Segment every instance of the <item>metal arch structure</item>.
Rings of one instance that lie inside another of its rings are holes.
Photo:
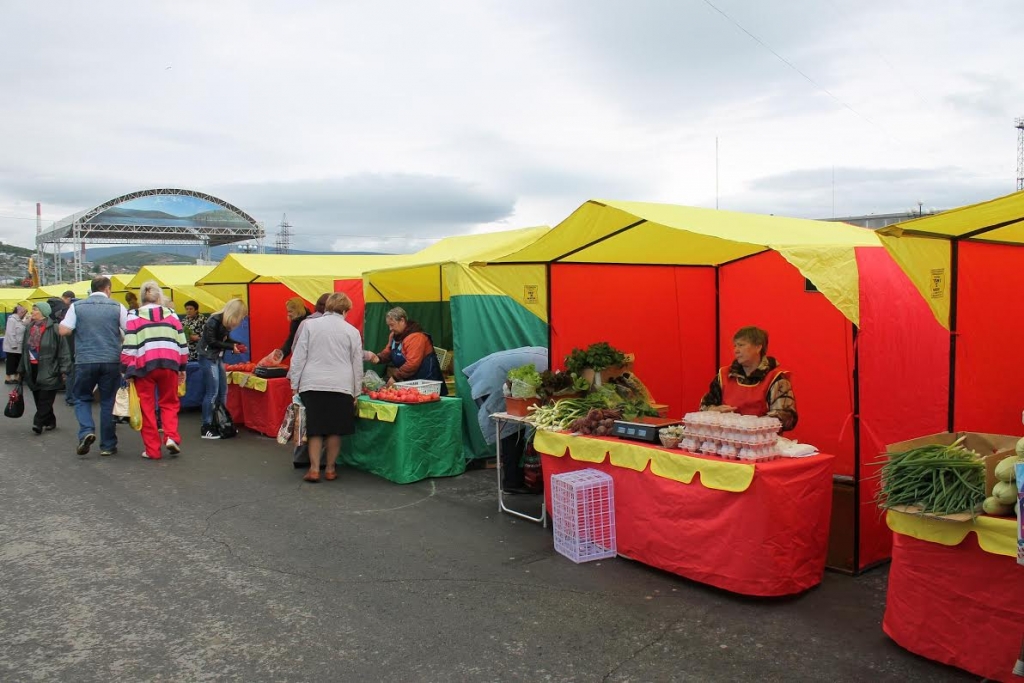
[[[265,232],[264,225],[237,207],[217,197],[197,191],[177,188],[156,188],[132,192],[112,199],[87,211],[71,215],[55,223],[48,229],[37,234],[36,243],[41,273],[45,273],[48,260],[52,259],[53,282],[62,281],[64,277],[63,249],[70,245],[73,256],[73,281],[84,280],[84,252],[86,243],[101,244],[124,244],[201,245],[203,260],[208,261],[211,247],[252,240],[256,242],[258,253],[263,253]],[[139,220],[130,222],[110,223],[94,220],[106,210],[133,200],[151,196],[185,196],[203,200],[229,211],[242,221],[222,221],[207,219],[197,226],[166,226]],[[52,247],[52,253],[47,253],[47,247]]]

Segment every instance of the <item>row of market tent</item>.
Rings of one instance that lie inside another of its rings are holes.
[[[1015,296],[1024,259],[1024,193],[1019,193],[875,231],[844,224],[647,203],[589,200],[553,229],[542,227],[447,238],[413,255],[317,256],[230,255],[216,267],[154,266],[114,280],[115,299],[153,278],[165,288],[177,307],[193,299],[208,313],[235,296],[249,303],[248,335],[252,356],[257,359],[280,344],[285,327],[283,302],[296,295],[311,303],[323,292],[345,291],[355,304],[348,319],[363,330],[366,348],[381,348],[388,337],[383,315],[393,306],[401,305],[432,334],[437,346],[453,350],[455,385],[463,401],[466,458],[494,455],[481,430],[462,368],[496,351],[527,346],[547,346],[555,369],[571,349],[602,340],[636,355],[635,371],[673,416],[695,409],[716,369],[730,362],[732,333],[747,324],[770,331],[770,352],[792,371],[801,415],[795,437],[836,456],[837,502],[845,490],[849,505],[833,508],[833,537],[849,539],[834,549],[830,564],[858,571],[889,557],[891,535],[876,505],[876,462],[887,444],[937,432],[965,430],[1010,434],[1020,432],[1021,405],[1012,392],[1022,378],[1007,350],[1024,331]],[[43,287],[20,299],[26,290],[0,290],[0,307],[59,295],[67,289],[85,297],[89,283]]]

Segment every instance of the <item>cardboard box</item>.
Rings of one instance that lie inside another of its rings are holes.
[[[989,434],[972,432],[944,432],[888,445],[886,449],[886,453],[897,453],[932,444],[950,445],[963,437],[960,447],[977,452],[981,456],[985,466],[986,486],[986,496],[990,496],[996,480],[994,473],[996,465],[1005,458],[1014,455],[1018,436]],[[953,515],[935,515],[923,513],[927,516],[953,521],[969,521],[974,517],[969,513],[961,513]],[[920,509],[903,506],[895,509],[904,512],[920,514]]]

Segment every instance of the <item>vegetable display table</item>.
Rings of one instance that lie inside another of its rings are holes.
[[[227,407],[236,425],[241,425],[270,437],[276,437],[286,410],[292,399],[293,394],[288,378],[260,378],[247,373],[233,372],[227,373],[228,381],[228,390]]]
[[[547,505],[550,511],[550,475],[592,467],[613,476],[618,554],[681,576],[740,594],[756,596],[779,596],[799,593],[821,583],[827,551],[832,495],[832,455],[823,455],[750,464],[614,439],[538,431],[533,445],[542,456]]]
[[[369,399],[364,396],[357,400],[358,417],[353,435],[344,438],[338,462],[379,476],[396,483],[410,483],[432,477],[454,476],[464,473],[466,465],[462,443],[462,411],[460,399],[445,397],[436,402],[417,404],[399,404]]]
[[[887,524],[894,533],[886,608],[883,623],[883,631],[902,647],[924,657],[961,668],[988,679],[1003,681],[1021,680],[1011,675],[1024,633],[1024,567],[1017,565],[1017,523],[1015,519],[981,516],[972,521],[953,522],[890,511],[887,516]]]

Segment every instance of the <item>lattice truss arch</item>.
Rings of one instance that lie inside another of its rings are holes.
[[[53,277],[55,281],[64,280],[62,252],[67,245],[72,245],[74,281],[83,280],[84,268],[83,247],[85,243],[102,244],[173,244],[182,245],[195,244],[203,246],[203,260],[209,260],[210,247],[251,240],[257,241],[257,252],[262,253],[265,234],[263,225],[241,209],[219,198],[199,191],[177,188],[157,188],[132,192],[112,199],[87,211],[69,216],[53,224],[51,228],[38,234],[36,240],[39,264],[45,265],[47,261],[46,246],[52,246]],[[130,201],[147,196],[186,196],[200,199],[228,210],[245,223],[211,221],[200,226],[163,226],[141,222],[112,224],[93,220],[106,210]]]

